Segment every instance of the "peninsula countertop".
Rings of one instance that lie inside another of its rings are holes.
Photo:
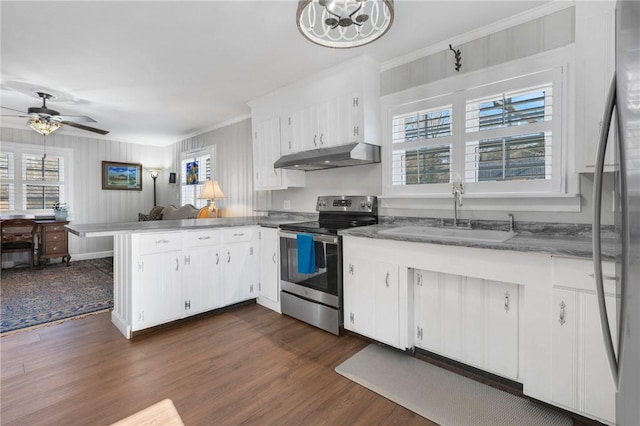
[[[216,228],[257,225],[268,227],[276,227],[282,223],[292,222],[296,220],[275,219],[263,216],[247,216],[241,217],[197,219],[167,220],[145,221],[110,223],[80,224],[72,222],[65,227],[70,233],[79,237],[95,237],[112,236],[122,234],[145,233],[167,231],[189,230],[211,228]]]
[[[380,224],[368,226],[352,228],[340,231],[339,235],[379,239],[383,239],[407,242],[436,244],[499,250],[507,250],[523,252],[531,252],[583,258],[592,258],[592,242],[590,236],[583,233],[571,234],[537,233],[528,231],[516,233],[514,237],[504,242],[498,242],[445,239],[433,237],[398,235],[391,233],[380,233],[380,231],[392,229],[399,226],[390,224]],[[614,260],[618,254],[616,240],[610,237],[602,239],[602,251],[603,259]]]

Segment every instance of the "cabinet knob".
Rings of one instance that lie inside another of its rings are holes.
[[[276,253],[274,252],[272,256],[272,260],[275,265],[276,262]]]
[[[219,259],[220,261],[219,257],[219,253],[216,253],[216,265],[220,264],[219,263]]]
[[[318,146],[317,141],[317,135],[314,135],[313,142],[314,146]]]
[[[349,272],[352,276],[354,272],[354,269],[353,264],[349,264]]]
[[[323,138],[323,134],[321,134],[320,137],[320,145],[323,145],[324,143]]]
[[[388,289],[389,286],[389,280],[390,274],[391,273],[387,272],[385,278],[385,284]]]
[[[231,258],[230,253],[228,250],[228,258],[227,262],[230,263]]]
[[[508,312],[510,308],[510,294],[507,290],[504,295],[504,306],[505,312]]]

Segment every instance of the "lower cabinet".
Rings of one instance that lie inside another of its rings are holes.
[[[615,424],[615,389],[604,347],[604,339],[602,334],[594,279],[589,274],[592,269],[590,260],[563,258],[553,258],[554,276],[552,324],[552,375],[551,398],[552,402],[565,408],[606,423]],[[617,303],[615,283],[615,264],[606,262],[603,266],[605,281],[605,298],[609,323],[615,348],[617,344]]]
[[[399,317],[399,266],[375,259],[349,256],[344,258],[343,284],[344,298],[344,328],[355,332],[392,346],[401,348]]]
[[[182,274],[181,233],[176,232],[172,233],[138,235],[139,253],[134,262],[133,284],[131,288],[132,320],[132,331],[139,330],[175,320],[182,316]]]
[[[418,269],[414,271],[414,321],[415,325],[414,342],[415,346],[496,374],[514,380],[518,380],[519,292],[519,285]]]
[[[256,297],[258,284],[258,226],[140,234],[116,235],[114,247],[115,266],[114,275],[114,309],[112,313],[112,321],[128,339],[133,332],[182,318],[251,299]]]
[[[223,260],[224,266],[223,270],[225,294],[224,304],[229,305],[247,300],[256,297],[258,288],[259,273],[258,252],[258,233],[256,228],[229,228],[223,230]]]
[[[277,311],[280,312],[279,293],[280,293],[279,278],[279,243],[278,228],[273,228],[261,227],[259,233],[260,269],[258,303]]]
[[[202,230],[198,231],[184,231],[183,236],[183,245],[184,249],[182,254],[183,262],[182,290],[184,311],[185,316],[192,315],[220,307],[224,305],[224,282],[222,278],[223,265],[221,255],[221,239],[219,230]]]

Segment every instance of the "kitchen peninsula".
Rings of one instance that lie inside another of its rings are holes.
[[[257,298],[259,275],[259,244],[261,229],[259,225],[273,227],[283,221],[275,222],[267,217],[245,217],[210,219],[193,219],[97,224],[70,224],[66,227],[70,233],[79,237],[91,237],[114,236],[114,308],[111,314],[112,322],[126,338],[131,338],[134,332],[194,315]]]

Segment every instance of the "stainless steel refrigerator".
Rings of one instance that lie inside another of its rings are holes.
[[[640,424],[640,0],[616,2],[616,69],[605,108],[598,150],[596,172],[594,178],[594,211],[593,232],[594,268],[603,336],[612,376],[618,389],[616,400],[616,423],[623,426]],[[618,300],[618,330],[610,330],[605,302],[603,283],[600,234],[603,172],[607,143],[615,143],[618,157],[616,175],[616,202],[615,224],[620,236],[619,256],[616,260],[616,272]],[[609,128],[613,123],[617,124],[615,140],[608,140]],[[616,339],[612,339],[612,333],[617,333]],[[612,344],[617,340],[617,347]]]

